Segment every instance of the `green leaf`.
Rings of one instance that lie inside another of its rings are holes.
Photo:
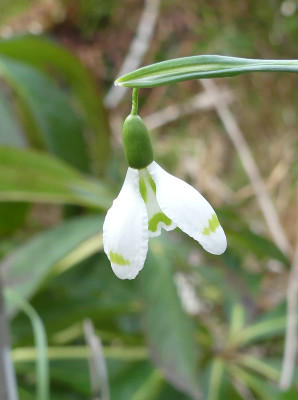
[[[151,373],[146,380],[138,390],[137,390],[132,398],[132,400],[152,400],[156,399],[156,396],[160,393],[164,381],[163,380],[162,374],[156,369],[151,372]]]
[[[224,376],[225,368],[225,364],[223,360],[219,358],[215,358],[211,366],[210,376],[208,388],[208,395],[207,400],[219,400],[220,396],[221,388]]]
[[[111,203],[112,197],[104,184],[87,177],[60,161],[47,155],[32,151],[27,151],[11,148],[0,147],[0,201],[21,201],[72,204],[107,209]]]
[[[250,59],[212,55],[202,55],[198,56],[179,58],[154,64],[138,69],[118,78],[115,82],[115,85],[138,88],[147,88],[161,86],[193,79],[211,78],[218,77],[228,77],[251,72],[298,72],[298,60],[266,60]]]
[[[12,106],[2,91],[0,86],[0,145],[16,147],[24,147],[26,142],[21,128],[14,115]],[[30,206],[29,204],[21,203],[16,204],[10,203],[2,203],[0,206],[0,235],[11,233],[23,223]]]
[[[51,381],[51,399],[55,400],[86,399],[90,396],[90,387],[88,369],[88,361],[87,360],[72,360],[60,361],[51,361],[50,369]],[[18,374],[22,374],[25,378],[30,377],[34,374],[32,363],[16,363],[15,366]],[[19,384],[19,390],[28,389],[32,394],[32,388],[30,391],[30,379],[20,379]],[[39,400],[35,396],[33,400]],[[29,397],[28,400],[32,400]],[[24,400],[28,398],[24,398]]]
[[[45,329],[42,321],[37,313],[33,307],[23,298],[15,291],[6,288],[4,293],[6,301],[11,304],[20,308],[29,318],[33,329],[34,337],[35,344],[37,352],[36,367],[36,397],[40,400],[49,400],[49,367],[47,355],[47,338]]]
[[[87,243],[90,239],[94,239],[93,255],[89,253],[84,255],[84,260],[78,259],[76,264],[66,270],[56,269],[56,264],[51,270],[49,279],[45,280],[41,289],[34,296],[31,301],[32,305],[44,319],[50,342],[64,346],[76,340],[83,340],[82,321],[86,317],[91,318],[94,324],[99,329],[97,332],[105,343],[118,339],[123,343],[126,354],[126,359],[143,359],[149,357],[145,349],[140,347],[144,342],[140,340],[139,327],[139,315],[141,307],[136,290],[136,280],[130,281],[122,281],[115,277],[106,255],[102,252],[98,252],[102,245],[101,234],[96,234],[89,237],[80,244],[74,247],[63,259],[68,258],[69,254],[74,254]],[[30,342],[30,332],[22,327],[22,321],[19,317],[13,320],[14,338],[14,343],[20,347]],[[132,345],[137,346],[140,350],[133,351]],[[101,221],[98,221],[98,229],[102,228]],[[116,357],[118,347],[113,348]],[[72,350],[67,354],[72,355]]]
[[[133,363],[126,365],[126,368],[116,374],[112,375],[110,380],[111,386],[111,399],[117,399],[146,400],[152,400],[156,398],[156,392],[158,393],[162,387],[164,381],[159,371],[153,368],[153,366],[148,362],[140,362],[138,363]]]
[[[22,397],[22,400],[36,400],[36,398],[31,392],[31,391],[29,392],[25,389],[22,387],[18,386],[18,392],[20,396],[21,399]]]
[[[165,385],[160,373],[147,361],[129,362],[119,359],[111,360],[107,360],[111,393],[111,399],[136,400],[172,399],[173,397],[159,397],[158,394]],[[52,395],[52,399],[66,399],[65,395],[67,392],[67,399],[85,399],[90,398],[90,388],[88,372],[87,355],[86,353],[86,360],[72,359],[69,360],[51,361],[51,380],[53,384]],[[31,364],[23,365],[17,362],[16,367],[18,372],[33,374]],[[180,397],[175,396],[174,399],[186,400],[180,392]],[[84,395],[79,397],[79,394]]]
[[[21,147],[25,147],[25,139],[20,126],[13,115],[13,110],[8,100],[0,89],[0,92],[0,144],[6,146]],[[21,203],[16,204],[8,203],[2,203],[0,206],[0,235],[11,233],[22,224],[27,214],[29,208],[29,204]]]
[[[110,155],[110,128],[108,119],[108,115],[104,107],[100,89],[92,77],[76,57],[60,45],[51,40],[33,35],[26,35],[14,37],[0,41],[0,54],[5,55],[13,59],[20,60],[32,65],[53,76],[53,71],[59,74],[76,96],[76,101],[80,107],[86,124],[90,128],[88,133],[90,142],[89,151],[93,162],[93,166],[96,173],[101,172]]]
[[[12,253],[2,263],[3,277],[5,286],[12,289],[24,298],[31,297],[36,291],[57,263],[74,250],[78,245],[92,236],[99,233],[102,228],[102,218],[99,216],[85,216],[64,223],[59,226],[37,236],[30,240]],[[102,244],[99,239],[98,246],[98,251],[102,250]]]
[[[244,369],[237,367],[231,367],[231,371],[236,379],[242,382],[252,390],[257,396],[258,400],[282,400],[282,394],[278,391],[276,387],[274,387],[264,380],[251,373],[246,372]]]
[[[24,203],[2,202],[0,205],[0,236],[9,234],[24,224],[27,214],[30,209],[30,203]]]
[[[296,400],[297,398],[297,388],[292,388],[284,392],[283,391],[280,395],[280,398],[277,400]]]
[[[204,392],[203,400],[244,400],[235,390],[233,386],[229,376],[227,372],[228,360],[225,359],[218,356],[215,356],[209,361],[204,365],[201,366],[200,374],[200,378],[201,386]]]
[[[197,382],[196,369],[196,348],[194,338],[194,331],[189,319],[182,308],[173,279],[173,272],[167,258],[163,255],[161,246],[156,239],[151,241],[153,251],[149,252],[145,267],[141,274],[141,295],[145,303],[145,317],[147,334],[153,360],[162,370],[169,381],[180,390],[190,395],[196,400],[199,396],[199,390]]]
[[[280,373],[281,367],[280,365],[279,368],[274,367],[270,361],[271,360],[265,360],[257,358],[248,354],[243,354],[237,357],[237,364],[241,365],[263,376],[268,379],[272,380],[274,382],[278,382],[280,377]]]
[[[242,304],[236,302],[232,305],[231,310],[230,320],[229,329],[229,336],[228,341],[231,342],[233,341],[233,337],[241,332],[244,326],[245,321],[246,313],[245,309]]]
[[[53,81],[36,69],[29,66],[23,63],[10,60],[2,56],[0,59],[0,76],[4,79],[6,83],[12,87],[17,96],[19,104],[27,118],[27,124],[30,119],[30,125],[26,125],[29,130],[29,136],[32,136],[32,131],[35,130],[35,144],[46,148],[69,163],[84,171],[88,171],[88,159],[85,141],[82,128],[81,120],[70,105],[70,99]]]
[[[282,316],[284,317],[279,317],[270,319],[263,321],[250,325],[245,328],[238,334],[233,336],[233,345],[245,345],[249,343],[270,338],[279,335],[284,332],[286,325],[286,316]]]
[[[22,130],[19,124],[16,120],[13,110],[9,102],[6,98],[0,87],[0,122],[1,120],[0,129],[0,144],[9,146],[18,147],[25,147],[25,139],[23,135]]]
[[[260,258],[269,257],[280,261],[286,265],[289,265],[289,261],[287,258],[273,242],[265,237],[258,234],[252,232],[247,229],[240,230],[229,230],[227,234],[228,234],[228,238],[231,243],[232,247],[240,253],[249,251],[251,252]]]

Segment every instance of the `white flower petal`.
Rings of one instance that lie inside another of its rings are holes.
[[[169,231],[174,229],[178,226],[164,214],[158,204],[156,197],[156,188],[155,184],[150,175],[146,169],[139,169],[139,184],[140,192],[142,196],[146,206],[148,218],[148,233],[149,237],[158,237],[161,233],[161,227],[167,231]]]
[[[134,279],[140,270],[143,268],[148,248],[148,219],[145,204],[139,191],[139,181],[138,170],[129,168],[122,188],[118,196],[114,201],[106,216],[103,227],[103,240],[104,250],[111,262],[112,268],[115,274],[121,279]]]
[[[222,254],[226,249],[227,243],[225,234],[219,223],[216,215],[212,207],[202,195],[187,183],[171,175],[161,168],[156,162],[152,162],[147,168],[156,185],[156,195],[159,206],[166,215],[175,222],[180,229],[199,242],[205,250],[213,254]]]

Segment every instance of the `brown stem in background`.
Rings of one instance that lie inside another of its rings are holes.
[[[85,339],[90,350],[89,365],[90,377],[92,393],[92,400],[110,400],[110,394],[107,368],[102,344],[100,338],[96,336],[95,332],[94,327],[91,320],[88,319],[83,322],[84,333]]]
[[[285,391],[290,388],[295,368],[295,360],[296,362],[298,344],[297,343],[297,314],[298,280],[298,219],[297,221],[297,233],[296,240],[297,242],[295,254],[289,276],[287,292],[287,324],[283,359],[281,375],[279,385],[280,389]],[[298,218],[298,186],[297,188],[297,220]]]
[[[159,6],[160,0],[145,0],[145,5],[133,40],[132,41],[129,49],[118,74],[119,77],[138,68],[141,64],[151,42],[158,15]],[[121,101],[128,88],[116,86],[113,86],[106,95],[105,100],[105,105],[111,109],[115,108]]]
[[[278,248],[288,256],[291,254],[291,247],[283,228],[280,222],[279,217],[269,196],[258,168],[243,134],[228,105],[217,100],[219,93],[219,91],[215,83],[211,80],[203,80],[200,81],[206,92],[214,102],[214,107],[222,123],[236,150],[247,175],[251,182],[256,198],[273,239]]]

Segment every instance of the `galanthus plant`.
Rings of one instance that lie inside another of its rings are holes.
[[[123,186],[118,196],[114,201],[106,216],[103,228],[103,243],[105,252],[110,260],[113,271],[121,279],[134,279],[144,265],[148,249],[149,237],[160,236],[162,228],[169,232],[177,227],[200,243],[205,250],[213,254],[220,255],[225,251],[227,243],[225,234],[212,207],[200,193],[184,181],[169,174],[154,161],[151,141],[146,127],[142,120],[137,114],[137,90],[134,90],[132,112],[126,119],[123,126],[123,142],[126,159],[129,166]]]
[[[178,227],[201,244],[204,249],[213,254],[221,255],[225,250],[227,243],[225,234],[212,207],[202,195],[188,184],[166,172],[153,159],[153,153],[150,138],[146,127],[137,112],[138,88],[151,88],[194,79],[218,77],[228,77],[251,72],[270,72],[274,71],[287,72],[298,72],[298,60],[265,60],[249,59],[212,55],[201,55],[170,60],[146,66],[120,77],[115,81],[115,85],[133,88],[133,104],[131,113],[124,122],[123,131],[123,140],[125,155],[129,166],[123,186],[118,196],[114,201],[106,216],[103,229],[103,239],[104,249],[111,263],[114,272],[120,279],[134,279],[144,265],[148,248],[149,237],[160,235],[162,228],[169,231]]]

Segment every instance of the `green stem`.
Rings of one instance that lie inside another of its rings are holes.
[[[267,378],[275,382],[279,382],[278,381],[280,374],[278,370],[267,363],[254,357],[250,355],[245,355],[245,354],[237,358],[237,363],[250,369],[256,372],[261,374]]]
[[[47,341],[46,332],[43,324],[39,316],[35,310],[25,299],[18,295],[15,291],[9,289],[5,289],[5,295],[6,299],[16,305],[27,315],[30,320],[32,326],[35,344],[36,346],[36,398],[39,400],[50,400],[49,375],[49,366],[47,354]]]
[[[90,354],[90,350],[88,346],[59,346],[55,347],[47,347],[47,356],[49,360],[65,360],[84,359],[88,358]],[[144,347],[127,347],[123,348],[113,347],[104,347],[104,356],[109,359],[115,359],[129,361],[133,361],[144,360],[148,359],[148,350]],[[26,362],[35,361],[38,355],[36,349],[33,347],[24,347],[22,348],[15,348],[12,352],[12,358],[15,363],[22,362]]]
[[[132,104],[131,115],[137,115],[138,109],[138,100],[139,88],[135,88],[133,89],[132,98]]]
[[[7,400],[18,400],[17,386],[15,378],[15,374],[12,362],[10,355],[10,339],[8,323],[5,312],[4,308],[3,291],[1,279],[0,280],[0,399]]]
[[[219,397],[221,384],[222,384],[224,372],[225,365],[223,360],[219,358],[215,358],[215,359],[212,364],[209,384],[208,395],[208,400],[217,400]]]

